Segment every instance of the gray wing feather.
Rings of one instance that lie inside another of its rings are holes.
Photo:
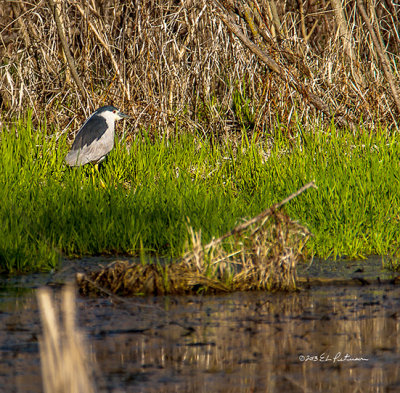
[[[102,135],[106,132],[107,128],[107,121],[101,116],[97,116],[95,115],[90,118],[85,123],[79,131],[72,145],[71,150],[77,150],[82,148],[86,145],[88,146],[96,140],[100,139]]]

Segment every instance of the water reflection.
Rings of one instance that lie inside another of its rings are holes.
[[[399,288],[369,288],[324,288],[293,295],[239,294],[221,297],[197,298],[171,298],[167,313],[143,311],[112,322],[112,327],[105,321],[96,333],[95,350],[100,364],[104,360],[109,373],[127,377],[132,381],[132,389],[136,383],[139,391],[205,391],[237,392],[252,391],[336,391],[376,391],[398,382],[399,339],[397,334],[399,327],[397,312],[399,304]],[[141,332],[133,334],[128,330],[133,326],[140,326]],[[298,358],[301,354],[308,360],[303,362]]]
[[[78,299],[79,324],[88,334],[88,339],[93,355],[93,361],[98,373],[99,391],[128,392],[276,392],[283,390],[290,392],[339,391],[343,392],[400,391],[399,348],[400,287],[386,285],[361,287],[323,287],[292,294],[238,293],[225,296],[201,297],[172,297],[133,299],[131,304],[113,304],[109,299]],[[41,392],[40,369],[37,340],[40,330],[38,313],[35,298],[28,296],[16,312],[4,310],[0,313],[0,386],[7,386],[8,392]],[[367,360],[345,360],[349,358],[362,358]]]

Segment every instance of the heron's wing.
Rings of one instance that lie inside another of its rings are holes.
[[[94,115],[86,121],[79,131],[74,141],[71,149],[74,150],[81,149],[86,145],[88,146],[96,140],[98,140],[106,131],[108,127],[106,120],[102,116],[98,116]]]

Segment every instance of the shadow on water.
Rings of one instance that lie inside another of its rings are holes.
[[[400,391],[400,287],[388,284],[342,286],[334,285],[315,286],[297,293],[273,294],[258,292],[201,297],[151,297],[130,299],[128,304],[116,304],[108,299],[77,298],[78,324],[86,333],[98,379],[98,390],[111,392],[268,392],[295,392],[336,391],[345,392]],[[41,330],[35,295],[35,284],[42,285],[50,280],[41,274],[24,285],[0,279],[0,391],[15,392],[42,392],[38,340]],[[11,287],[25,288],[26,292],[14,292]],[[376,262],[361,261],[365,267]]]

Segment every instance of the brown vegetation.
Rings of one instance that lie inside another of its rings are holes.
[[[77,274],[77,281],[81,294],[88,295],[113,295],[124,296],[149,295],[215,293],[239,291],[262,290],[272,291],[281,290],[291,291],[296,289],[296,264],[302,257],[302,249],[309,236],[309,232],[302,226],[291,220],[285,215],[275,212],[260,225],[252,228],[240,237],[235,236],[228,251],[219,244],[215,244],[210,247],[201,247],[201,236],[192,232],[192,241],[191,250],[183,260],[168,264],[160,264],[156,263],[140,264],[120,261],[87,275]]]
[[[140,264],[125,262],[116,262],[100,270],[87,274],[77,274],[77,282],[81,293],[85,295],[95,294],[112,296],[117,295],[121,296],[212,293],[238,291],[263,290],[273,291],[280,290],[296,290],[296,264],[302,257],[303,248],[310,235],[307,229],[276,210],[315,184],[311,182],[284,200],[234,228],[219,238],[203,246],[201,239],[201,232],[195,233],[190,227],[191,239],[187,252],[180,260],[173,263],[158,263]]]
[[[45,114],[49,122],[64,128],[75,114],[79,114],[75,126],[95,108],[105,103],[114,104],[135,117],[133,128],[145,127],[154,131],[170,133],[177,127],[195,129],[223,137],[243,127],[260,133],[269,132],[279,118],[281,125],[288,126],[297,118],[305,125],[320,117],[328,123],[333,115],[338,125],[357,123],[362,115],[364,122],[395,123],[400,111],[398,88],[398,67],[400,40],[399,20],[400,10],[391,0],[376,0],[365,4],[363,0],[300,1],[250,0],[207,1],[203,0],[161,1],[73,1],[37,0],[30,2],[4,0],[0,9],[0,103],[1,123],[32,108],[36,119],[43,120]]]

